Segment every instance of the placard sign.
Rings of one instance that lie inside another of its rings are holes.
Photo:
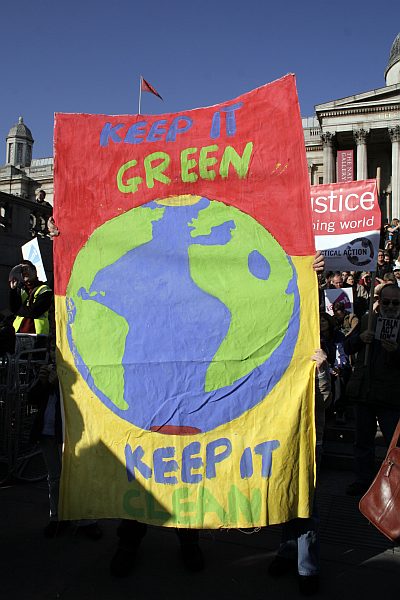
[[[316,247],[324,254],[326,270],[353,270],[357,271],[370,270],[375,270],[377,261],[377,253],[379,246],[381,215],[378,201],[376,181],[371,180],[311,186],[311,204]]]

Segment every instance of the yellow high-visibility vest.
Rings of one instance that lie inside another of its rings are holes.
[[[49,335],[49,325],[48,310],[44,314],[39,317],[34,319],[35,331],[36,334]],[[33,297],[33,302],[40,294],[52,290],[47,285],[43,284],[37,288],[34,292]],[[17,334],[22,322],[25,317],[17,316],[12,323]],[[21,292],[22,303],[24,304],[29,297],[25,291]]]

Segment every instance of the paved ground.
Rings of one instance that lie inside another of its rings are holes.
[[[84,538],[72,527],[60,537],[52,540],[43,539],[42,530],[47,521],[47,492],[45,482],[37,484],[11,484],[0,488],[0,550],[0,582],[1,598],[9,600],[120,600],[185,600],[298,599],[296,579],[293,575],[276,582],[267,576],[266,569],[279,542],[279,527],[271,527],[250,535],[237,531],[202,532],[201,543],[206,559],[206,570],[195,575],[186,574],[180,562],[177,540],[173,530],[151,528],[142,545],[141,552],[132,575],[124,580],[113,579],[109,574],[109,561],[115,549],[115,521],[102,521],[103,538],[96,542]],[[329,599],[396,600],[400,599],[400,548],[394,549],[390,543],[365,521],[358,511],[356,499],[345,496],[344,489],[353,476],[350,472],[324,469],[320,481],[321,543],[322,568],[321,591],[316,597]]]

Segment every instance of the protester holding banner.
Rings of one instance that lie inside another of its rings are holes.
[[[357,473],[357,479],[346,488],[349,495],[361,495],[367,490],[375,475],[375,455],[374,444],[377,427],[377,420],[387,444],[389,444],[400,416],[400,397],[398,393],[398,384],[400,380],[400,358],[399,329],[400,307],[400,287],[387,284],[380,289],[375,311],[371,319],[365,314],[361,324],[361,331],[347,339],[345,347],[350,354],[358,353],[354,371],[346,390],[348,398],[355,404],[356,434],[354,449]]]
[[[316,501],[316,495],[314,494],[312,515],[307,519],[294,519],[284,524],[282,528],[282,540],[277,554],[269,566],[268,572],[271,577],[280,577],[296,569],[297,562],[298,584],[300,593],[307,595],[315,594],[319,587],[319,575],[320,567],[318,534],[319,518]],[[322,455],[322,447],[325,422],[325,411],[331,399],[331,389],[329,367],[326,354],[322,349],[318,349],[312,357],[316,364],[315,411],[316,439],[316,470],[318,476]]]
[[[131,574],[135,566],[135,561],[139,547],[148,529],[147,524],[134,520],[123,519],[120,523],[117,529],[118,543],[117,549],[110,562],[110,574],[115,577],[122,578]],[[204,569],[204,561],[203,554],[199,545],[199,531],[195,529],[184,529],[176,529],[176,533],[179,541],[182,561],[183,565],[188,572],[198,572]]]

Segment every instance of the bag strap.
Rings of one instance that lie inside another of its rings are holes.
[[[397,444],[398,439],[400,435],[400,419],[399,419],[390,444],[388,450],[389,453]]]

